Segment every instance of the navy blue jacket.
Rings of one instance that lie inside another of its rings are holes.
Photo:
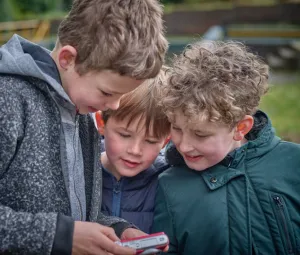
[[[163,152],[162,151],[153,164],[146,170],[133,177],[122,177],[119,181],[109,172],[103,168],[103,192],[102,211],[105,215],[112,216],[118,216],[132,223],[146,233],[150,234],[153,220],[155,197],[158,181],[158,175],[168,168]]]

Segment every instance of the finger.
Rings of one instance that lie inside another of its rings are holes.
[[[106,251],[101,249],[100,251],[97,251],[97,255],[108,255],[111,254]]]
[[[120,240],[115,233],[115,232],[112,228],[106,227],[104,227],[101,232],[111,240],[114,241],[118,241]]]
[[[132,255],[136,254],[136,253],[135,249],[130,248],[126,247],[123,247],[115,243],[105,235],[102,235],[102,238],[99,238],[99,244],[101,248],[102,249],[106,250],[106,251],[116,255]]]
[[[163,251],[163,252],[167,252],[169,249],[169,245],[165,247]]]

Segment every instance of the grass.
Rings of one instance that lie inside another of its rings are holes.
[[[295,142],[300,143],[300,76],[299,81],[284,84],[284,83],[272,86],[267,94],[263,97],[259,108],[266,112],[271,119],[272,123],[276,130],[276,134],[282,138],[282,139]]]
[[[164,12],[167,13],[171,13],[177,11],[207,11],[225,9],[231,9],[238,6],[268,6],[277,4],[277,1],[273,0],[254,0],[248,1],[250,0],[240,0],[237,4],[233,1],[206,1],[200,2],[197,0],[185,0],[185,2],[180,4],[173,4],[171,3],[165,4],[164,8]]]

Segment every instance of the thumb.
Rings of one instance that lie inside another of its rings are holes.
[[[113,229],[109,227],[103,227],[102,233],[106,236],[111,240],[114,241],[118,241],[120,240],[115,233],[114,229]]]

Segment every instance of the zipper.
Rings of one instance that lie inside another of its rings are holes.
[[[282,200],[280,196],[274,194],[273,199],[278,209],[279,213],[279,215],[281,222],[282,223],[284,232],[287,242],[288,253],[293,253],[293,249],[291,240],[289,235],[288,228],[284,212],[284,205]]]
[[[74,155],[74,159],[73,170],[75,170],[77,158],[76,157],[77,153],[75,149],[76,147],[75,142],[76,144],[76,133],[78,129],[78,122],[79,116],[76,112],[75,119],[75,128],[73,140]],[[82,214],[83,216],[82,207],[82,206],[78,195],[76,191],[76,185],[75,178],[73,178],[74,188],[74,193],[76,197],[77,201],[77,203],[79,206],[79,214],[80,220],[83,220]],[[76,172],[77,171],[74,171],[74,175]],[[78,138],[79,140],[79,137]]]
[[[112,212],[112,216],[120,217],[120,212],[121,194],[121,180],[120,180],[116,182],[115,182],[113,186],[113,191]]]

